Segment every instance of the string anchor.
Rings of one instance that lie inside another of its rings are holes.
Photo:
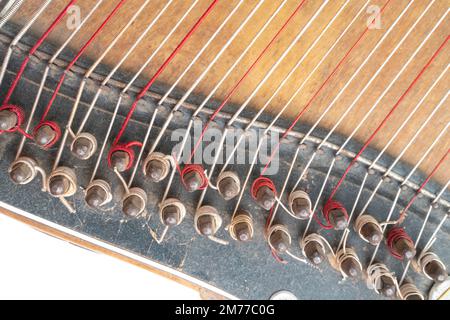
[[[97,149],[97,139],[91,134],[86,132],[82,132],[74,137],[70,147],[72,154],[76,157],[81,160],[87,160],[93,156]]]

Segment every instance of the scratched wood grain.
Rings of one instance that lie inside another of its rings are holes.
[[[354,110],[338,128],[338,133],[347,137],[436,23],[449,7],[449,0],[437,0],[431,9],[359,102]],[[321,93],[301,120],[310,124],[314,123],[407,4],[410,0],[395,0],[390,3],[381,17],[381,30],[371,30]],[[321,123],[322,127],[331,128],[430,2],[421,0],[415,2],[394,30]],[[383,118],[449,33],[450,25],[448,16],[368,120],[356,134],[356,139],[363,142]],[[364,0],[352,0],[321,41],[314,49],[267,110],[274,114],[282,107],[363,5]],[[282,1],[265,1],[251,22],[243,30],[196,89],[195,93],[207,95]],[[280,66],[251,102],[252,109],[261,107],[285,76],[343,4],[344,0],[331,1]],[[267,71],[322,3],[317,0],[309,0],[244,84],[232,98],[230,102],[240,104],[246,99]],[[169,84],[173,83],[239,0],[221,1],[204,23],[160,77],[160,81]],[[448,45],[437,58],[371,145],[381,150],[394,132],[449,62],[449,50]],[[311,78],[285,114],[292,119],[311,97],[366,26],[371,14],[365,13],[359,18],[323,65]],[[176,0],[122,67],[132,75],[153,51],[192,2],[188,0]],[[221,33],[178,85],[183,89],[188,88],[209,63],[258,1],[246,0]],[[240,77],[295,8],[299,1],[290,0],[231,75],[213,97],[218,100],[223,99],[231,87]],[[391,156],[397,155],[414,134],[420,125],[448,90],[449,79],[447,74],[388,150]],[[428,146],[450,120],[450,108],[447,101],[402,159],[411,164],[415,164]],[[153,0],[134,24],[127,36],[123,37],[104,60],[106,65],[113,66],[167,1]],[[93,59],[101,53],[142,4],[144,0],[128,0],[120,12],[109,24],[106,30],[87,51],[87,56]],[[211,0],[200,0],[192,12],[144,72],[142,79],[148,80],[209,4]],[[71,48],[78,49],[118,1],[104,1],[98,11],[71,43]],[[450,137],[447,131],[440,141],[422,164],[421,169],[428,174],[450,146]],[[47,11],[34,25],[31,32],[38,36],[66,4],[67,0],[54,0]],[[22,25],[42,1],[28,1],[12,19]],[[51,35],[49,40],[55,43],[62,43],[69,33],[67,24],[63,23]],[[449,179],[450,161],[446,161],[436,175],[436,180],[444,184]],[[95,0],[79,1],[81,15],[86,14]],[[386,0],[376,0],[371,3],[382,7]]]

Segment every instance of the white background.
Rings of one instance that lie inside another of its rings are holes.
[[[199,299],[199,294],[194,290],[155,274],[111,257],[86,250],[42,233],[22,223],[0,214],[0,299]]]

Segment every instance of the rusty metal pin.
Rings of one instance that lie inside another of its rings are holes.
[[[175,205],[169,205],[165,207],[164,207],[161,212],[161,218],[165,225],[168,226],[173,226],[178,225],[181,218],[181,213],[179,208]]]
[[[361,274],[361,269],[357,261],[352,257],[348,257],[343,260],[341,264],[342,271],[350,278],[354,278],[352,279],[358,278]]]
[[[266,210],[270,210],[274,205],[276,201],[276,197],[273,191],[269,188],[265,186],[261,186],[258,190],[256,194],[256,201],[260,206]]]
[[[283,230],[276,230],[270,234],[269,241],[271,245],[277,252],[282,253],[286,252],[289,248],[290,244],[290,238],[288,234]]]
[[[183,177],[183,180],[187,191],[190,192],[194,192],[198,190],[202,184],[202,178],[198,172],[194,171],[186,173]]]
[[[1,111],[0,112],[0,130],[5,131],[11,130],[12,129],[17,125],[18,119],[16,114],[15,113],[8,110],[3,110]]]
[[[230,177],[226,177],[218,182],[218,186],[219,192],[223,197],[225,200],[229,200],[233,198],[239,194],[240,188],[239,186],[234,179]]]
[[[347,229],[348,223],[347,218],[345,214],[342,210],[333,210],[329,212],[330,222],[332,226],[333,226],[335,230],[344,230],[346,227]]]
[[[32,168],[28,165],[22,162],[13,165],[11,169],[9,174],[12,181],[17,184],[23,184],[30,180],[32,180],[33,176],[33,172]]]
[[[386,297],[391,298],[395,296],[397,292],[396,286],[392,278],[385,276],[381,276],[380,279],[381,283],[381,287],[379,291]]]
[[[70,181],[67,177],[63,176],[56,176],[49,179],[49,192],[54,196],[62,196],[67,193],[70,187],[71,182]]]
[[[97,148],[97,142],[96,138],[92,135],[88,133],[81,133],[75,137],[72,143],[70,148],[73,155],[78,158],[82,160],[86,160],[90,158],[95,152]]]
[[[380,229],[375,224],[368,222],[370,223],[367,223],[362,226],[360,231],[365,240],[369,242],[370,244],[374,245],[378,245],[381,241],[383,239],[383,235]]]
[[[318,265],[322,263],[325,259],[325,253],[323,248],[318,242],[314,241],[310,241],[305,245],[304,250],[306,256],[314,265]]]
[[[115,166],[119,172],[123,172],[127,170],[128,167],[131,160],[127,152],[121,151],[116,151],[112,153],[111,158],[111,164],[114,169]]]
[[[202,215],[202,216],[198,218],[197,223],[198,230],[199,230],[201,234],[205,236],[209,236],[213,235],[216,228],[215,221],[214,217],[211,215]]]
[[[401,238],[396,241],[393,244],[395,251],[405,259],[407,260],[411,260],[416,254],[416,250],[412,244],[408,241],[405,239]]]
[[[445,268],[443,268],[442,264],[435,260],[432,260],[424,266],[424,272],[431,278],[436,282],[441,283],[439,282],[443,282],[448,278],[448,274]]]
[[[48,145],[50,143],[55,139],[57,134],[54,129],[47,125],[43,125],[36,131],[35,136],[35,141],[39,146],[44,147]]]

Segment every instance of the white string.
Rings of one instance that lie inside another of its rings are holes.
[[[52,1],[53,0],[46,0],[36,11],[28,21],[22,28],[14,38],[8,47],[3,61],[0,73],[0,83],[2,83],[8,65],[12,55],[14,49],[25,34],[31,27],[34,23],[41,15]]]

